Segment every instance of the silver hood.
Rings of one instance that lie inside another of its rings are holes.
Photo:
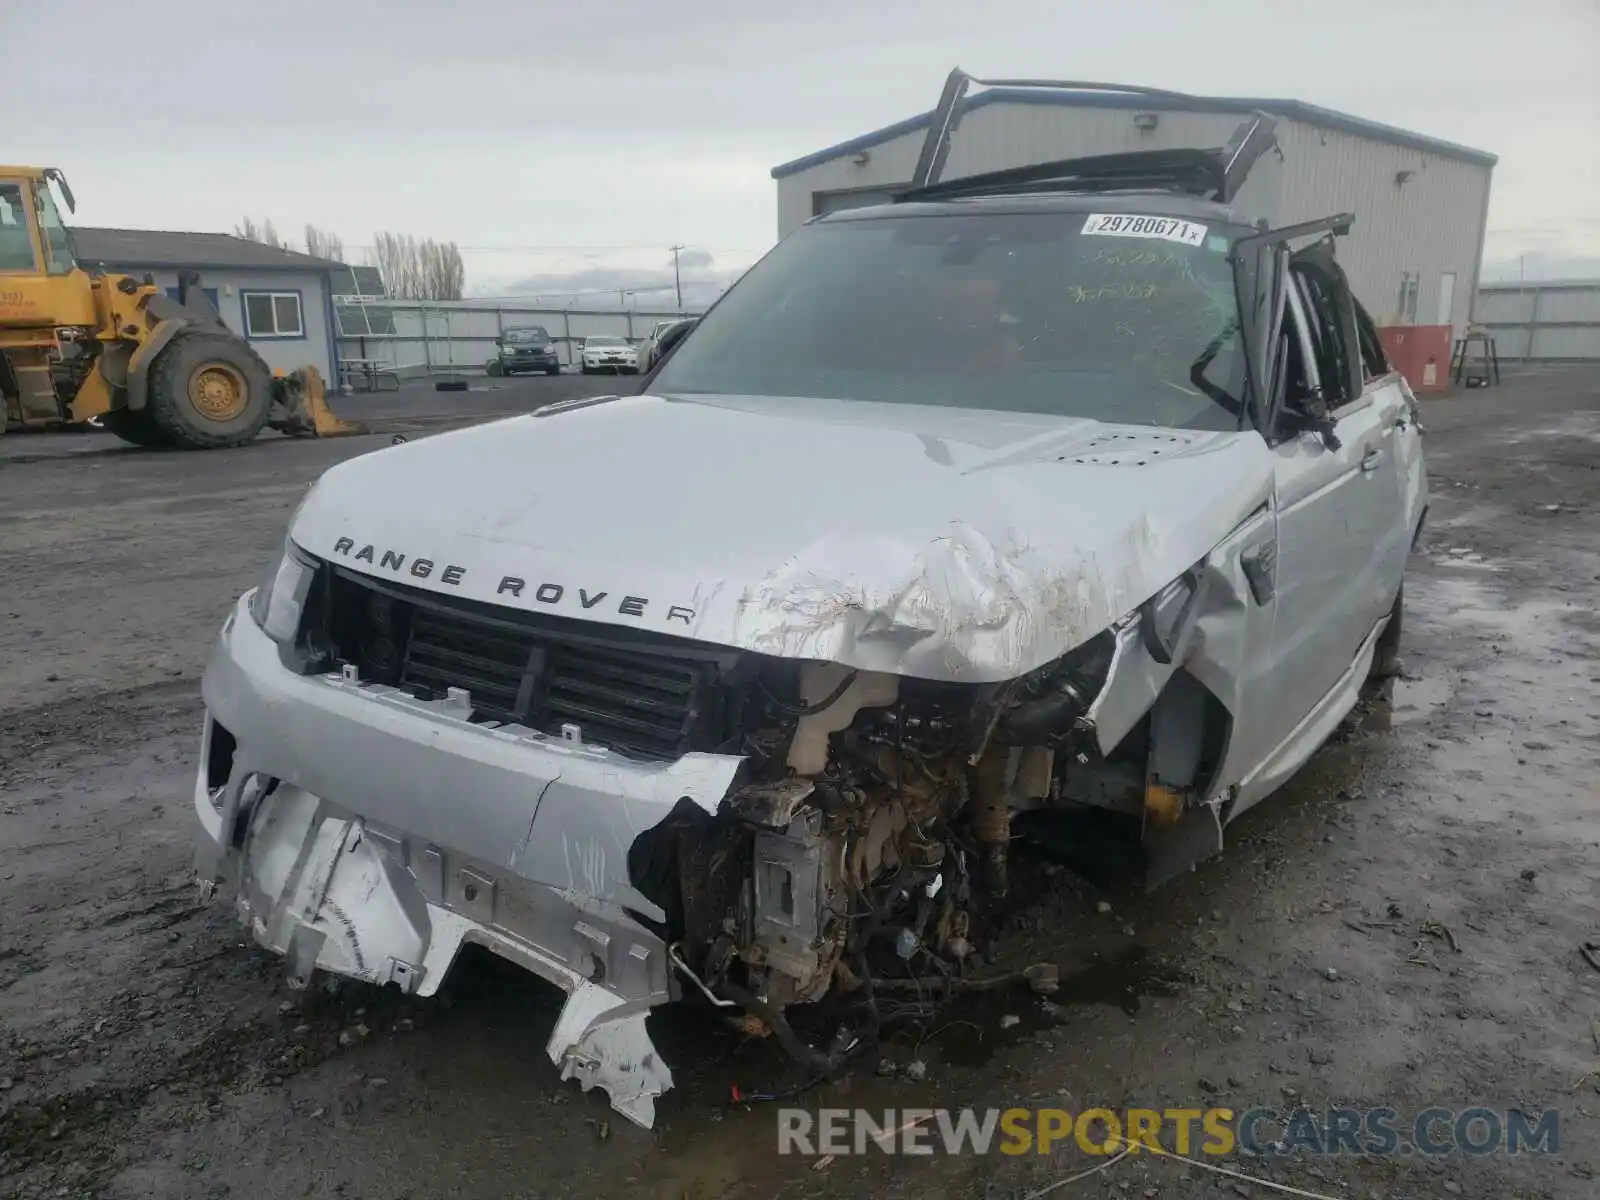
[[[952,681],[990,682],[1013,678],[1057,658],[1125,615],[1199,559],[1269,497],[1272,455],[1258,434],[1157,429],[1046,416],[832,401],[642,396],[492,423],[364,455],[328,470],[298,512],[290,536],[301,549],[367,574],[458,597],[577,619],[652,630],[767,654]]]

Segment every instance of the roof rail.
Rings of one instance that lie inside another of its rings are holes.
[[[943,183],[939,182],[948,156],[951,138],[962,117],[969,85],[1006,88],[1111,92],[1181,101],[1196,98],[1180,93],[1144,87],[1084,81],[1018,80],[979,80],[956,68],[949,74],[932,117],[908,190],[896,199],[909,200],[1046,191],[1097,191],[1151,188],[1178,190],[1227,203],[1235,197],[1252,167],[1266,151],[1276,146],[1274,119],[1262,111],[1252,112],[1222,148],[1131,152],[1074,159],[989,172]]]

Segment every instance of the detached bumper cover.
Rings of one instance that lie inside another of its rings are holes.
[[[200,830],[196,862],[202,888],[226,890],[259,944],[286,956],[292,985],[304,986],[314,968],[426,996],[435,993],[463,943],[481,944],[564,989],[568,999],[546,1049],[563,1076],[605,1089],[618,1112],[649,1128],[655,1098],[672,1086],[671,1073],[649,1042],[644,1015],[675,995],[666,946],[633,913],[660,920],[663,915],[628,879],[627,855],[635,837],[660,823],[682,798],[713,811],[731,784],[739,758],[691,754],[671,763],[639,763],[579,742],[553,739],[518,726],[473,725],[461,698],[421,701],[392,688],[333,675],[299,676],[281,665],[276,645],[253,623],[244,598],[227,621],[203,682],[207,713],[194,799]]]

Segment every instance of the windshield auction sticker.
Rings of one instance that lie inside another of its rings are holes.
[[[1088,215],[1081,232],[1086,235],[1163,239],[1193,246],[1201,245],[1208,227],[1174,218],[1125,214],[1094,214]]]

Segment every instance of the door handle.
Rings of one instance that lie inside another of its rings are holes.
[[[1360,469],[1364,472],[1370,473],[1377,469],[1383,457],[1383,452],[1380,448],[1374,447],[1368,450],[1360,462]]]

